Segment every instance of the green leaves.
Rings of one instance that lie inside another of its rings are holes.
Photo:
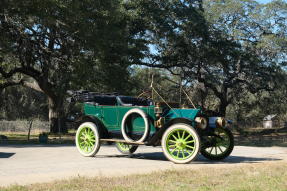
[[[154,50],[149,52],[148,59],[145,59],[144,65],[155,67],[164,68],[172,72],[179,70],[182,76],[183,73],[187,88],[195,89],[202,84],[204,85],[203,89],[211,91],[219,100],[217,107],[224,116],[226,108],[233,101],[236,96],[240,96],[242,88],[253,93],[264,90],[270,91],[276,88],[277,84],[275,78],[279,78],[281,70],[278,66],[282,61],[286,60],[285,40],[286,36],[286,31],[283,27],[287,17],[284,12],[284,2],[274,1],[270,4],[262,5],[253,0],[232,0],[222,1],[218,0],[214,1],[204,1],[203,6],[204,10],[201,9],[201,1],[190,3],[184,3],[181,1],[138,1],[131,4],[136,7],[137,13],[141,14],[143,25],[146,26],[146,32],[143,36],[152,46]],[[271,17],[267,19],[267,14]]]

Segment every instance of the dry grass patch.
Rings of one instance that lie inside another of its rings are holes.
[[[287,162],[277,162],[279,163],[257,164],[244,165],[244,167],[214,168],[208,168],[193,170],[171,170],[143,175],[134,175],[110,178],[104,177],[88,178],[84,177],[74,178],[69,180],[57,181],[50,183],[34,184],[26,186],[17,186],[17,185],[0,189],[4,191],[29,191],[40,191],[47,190],[52,191],[56,190],[67,191],[73,191],[78,190],[85,191],[96,190],[94,191],[103,190],[126,191],[124,190],[141,191],[160,190],[164,191],[169,190],[187,191],[194,190],[206,191],[208,190],[229,191],[233,190],[260,191],[287,191]]]

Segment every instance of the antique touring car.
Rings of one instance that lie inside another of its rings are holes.
[[[200,109],[193,109],[165,102],[154,103],[151,99],[125,96],[121,96],[114,94],[102,94],[85,91],[77,91],[73,93],[72,100],[76,101],[83,102],[83,112],[76,135],[76,145],[78,150],[83,156],[90,157],[96,155],[102,142],[115,142],[118,150],[122,153],[127,154],[131,154],[135,152],[139,145],[154,146],[161,146],[164,154],[167,159],[175,163],[188,163],[196,158],[200,152],[204,157],[213,160],[221,160],[229,156],[233,149],[234,145],[233,136],[230,130],[226,126],[226,120],[222,117],[208,116]]]

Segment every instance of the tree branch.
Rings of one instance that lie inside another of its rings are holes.
[[[0,74],[6,79],[10,78],[11,77],[15,74],[17,73],[21,73],[29,76],[35,79],[37,79],[41,74],[40,72],[31,67],[27,67],[15,68],[9,71],[10,72],[5,72],[3,68],[4,67],[0,67]]]
[[[21,81],[15,82],[17,81],[10,81],[0,84],[0,95],[1,93],[5,88],[18,85],[21,85],[22,82]]]
[[[36,81],[32,82],[24,81],[23,79],[22,84],[22,85],[37,91],[40,92],[44,93],[42,89],[41,89],[39,85]]]

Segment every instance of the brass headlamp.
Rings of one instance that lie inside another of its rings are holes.
[[[206,129],[207,125],[207,121],[206,118],[202,117],[197,117],[195,118],[196,126],[197,127],[201,129]]]
[[[226,125],[226,120],[222,117],[218,117],[216,121],[216,125],[219,127],[225,127]]]

